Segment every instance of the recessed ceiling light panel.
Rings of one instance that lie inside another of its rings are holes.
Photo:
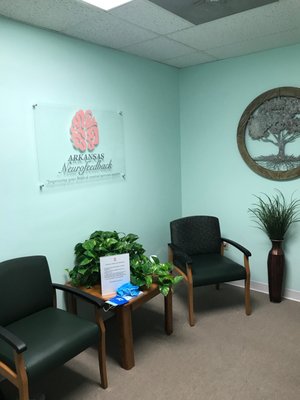
[[[107,11],[129,2],[133,0],[81,0],[85,2],[93,5]]]

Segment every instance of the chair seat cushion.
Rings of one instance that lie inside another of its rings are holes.
[[[22,339],[27,345],[27,350],[23,353],[27,372],[29,378],[35,377],[63,364],[91,345],[97,342],[98,334],[98,328],[97,324],[84,319],[60,309],[56,309],[51,307],[30,315],[6,326],[6,328]],[[13,354],[10,347],[4,342],[0,341],[0,360],[3,361],[13,369],[15,369]]]
[[[206,285],[245,279],[246,277],[246,273],[245,268],[241,265],[219,254],[203,254],[199,255],[191,256],[193,263],[192,261],[193,287]]]

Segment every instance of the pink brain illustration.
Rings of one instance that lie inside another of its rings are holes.
[[[88,151],[93,151],[99,143],[99,132],[97,122],[95,118],[90,110],[83,111],[82,110],[77,111],[72,120],[71,126],[70,128],[71,138],[74,148],[82,152]]]

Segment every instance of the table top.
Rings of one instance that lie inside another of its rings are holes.
[[[160,293],[158,286],[155,282],[148,288],[144,288],[139,296],[135,297],[132,299],[127,303],[122,306],[126,307],[130,306],[134,308],[135,308],[154,297]],[[109,299],[110,298],[115,296],[115,293],[110,296],[102,296],[101,292],[101,288],[100,284],[97,284],[89,288],[83,287],[79,287],[77,288],[89,294],[101,299],[105,301]]]

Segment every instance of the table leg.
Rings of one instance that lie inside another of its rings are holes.
[[[107,370],[106,365],[106,341],[105,332],[106,330],[105,325],[102,318],[100,310],[97,307],[96,312],[96,319],[99,329],[99,334],[98,353],[99,365],[101,384],[102,388],[106,389],[108,386]]]
[[[172,334],[173,330],[173,318],[172,299],[172,292],[170,289],[168,295],[164,297],[164,301],[165,317],[165,331],[168,335]]]
[[[134,356],[133,344],[132,323],[131,307],[123,306],[118,307],[117,316],[119,328],[120,335],[121,355],[121,364],[122,368],[128,370],[134,367],[135,363]]]

